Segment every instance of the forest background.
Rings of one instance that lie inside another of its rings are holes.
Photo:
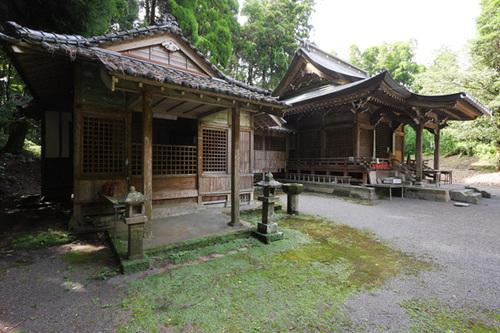
[[[161,23],[167,13],[174,15],[184,33],[199,50],[207,55],[215,65],[228,74],[248,83],[270,89],[275,87],[283,76],[301,41],[309,41],[312,27],[310,19],[315,5],[314,0],[246,0],[240,9],[238,0],[46,0],[42,1],[20,0],[9,0],[0,2],[0,22],[13,21],[31,28],[55,32],[88,36],[103,34],[112,31]],[[444,94],[464,91],[472,95],[494,112],[492,117],[483,117],[471,122],[449,122],[449,126],[442,131],[441,155],[473,155],[489,165],[500,170],[500,0],[481,0],[481,13],[477,21],[477,38],[468,42],[467,55],[469,60],[466,66],[462,65],[456,52],[447,48],[437,50],[436,56],[431,65],[425,66],[415,61],[416,40],[411,40],[375,45],[362,50],[355,45],[351,45],[349,61],[372,75],[387,69],[399,83],[420,94]],[[32,119],[22,107],[30,100],[29,93],[6,54],[0,51],[0,154],[40,154],[40,122]],[[409,125],[405,127],[405,152],[410,154],[415,152],[415,133]],[[424,152],[431,154],[433,150],[432,134],[424,133]],[[336,54],[335,50],[326,50]]]

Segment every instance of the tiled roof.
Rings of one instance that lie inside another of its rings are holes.
[[[351,77],[357,79],[363,79],[368,77],[368,74],[364,71],[347,62],[320,49],[316,46],[309,43],[303,43],[300,51],[315,64],[325,69],[333,72]]]
[[[111,74],[121,74],[164,82],[195,89],[220,93],[251,100],[275,104],[284,104],[271,96],[269,91],[256,87],[251,86],[227,76],[218,69],[183,36],[175,21],[168,21],[161,25],[139,28],[88,38],[77,35],[70,35],[44,32],[23,27],[13,22],[7,22],[4,26],[4,33],[0,33],[0,39],[9,44],[14,44],[23,42],[44,52],[64,54],[74,61],[79,57],[89,60],[100,61]],[[99,47],[113,42],[145,36],[149,36],[170,31],[182,38],[192,49],[196,51],[218,76],[213,78],[192,74],[188,72],[133,58]]]
[[[373,91],[380,88],[383,83],[388,89],[396,95],[401,97],[401,104],[419,107],[424,106],[431,109],[433,108],[437,109],[442,108],[455,109],[444,106],[450,102],[455,103],[460,100],[469,104],[476,116],[483,115],[491,115],[492,112],[473,97],[464,92],[445,95],[419,95],[414,93],[396,82],[386,70],[376,75],[362,80],[339,86],[331,85],[327,85],[284,100],[291,108],[287,110],[287,114],[295,114],[300,106],[311,105],[319,100],[332,99],[344,96],[364,90]]]

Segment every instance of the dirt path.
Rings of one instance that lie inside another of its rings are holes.
[[[64,235],[62,224],[62,217],[45,212],[42,216],[35,214],[29,218],[30,214],[10,214],[0,213],[0,296],[0,332],[112,332],[114,327],[123,320],[126,315],[119,304],[124,294],[121,285],[113,285],[102,279],[105,275],[112,274],[117,268],[110,250],[102,238],[95,235],[80,238],[64,245],[36,248],[26,245],[28,249],[11,248],[10,242],[28,234],[36,235],[49,229],[51,234]]]
[[[393,279],[382,288],[372,292],[359,294],[345,303],[346,312],[357,323],[370,332],[402,332],[409,324],[409,318],[401,307],[401,302],[414,299],[435,299],[455,307],[478,307],[497,312],[500,308],[500,220],[500,188],[493,191],[497,196],[492,199],[484,199],[482,204],[463,208],[454,207],[451,203],[441,203],[408,199],[385,200],[373,206],[360,205],[330,197],[305,194],[300,197],[301,211],[305,213],[318,214],[348,225],[369,230],[395,247],[407,252],[433,260],[438,267],[434,270],[423,272],[416,276],[406,276]]]

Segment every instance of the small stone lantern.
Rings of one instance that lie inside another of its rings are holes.
[[[281,239],[283,238],[283,233],[278,231],[278,225],[273,221],[274,213],[274,206],[278,199],[274,194],[276,188],[279,188],[282,184],[274,179],[272,173],[267,173],[262,181],[258,182],[257,185],[263,188],[263,195],[257,198],[262,202],[262,221],[258,223],[256,232],[254,233],[258,239],[266,243]]]
[[[143,194],[137,191],[134,186],[130,186],[129,192],[119,197],[115,197],[103,195],[103,196],[112,203],[115,210],[115,218],[120,219],[128,226],[128,259],[142,259],[144,256],[143,246],[144,228],[147,218],[144,213],[144,203],[145,199]]]
[[[294,214],[298,214],[299,212],[299,194],[303,192],[304,188],[303,184],[295,183],[290,183],[288,184],[283,184],[282,187],[283,191],[287,194],[287,214],[293,215]]]
[[[128,228],[128,255],[129,259],[142,259],[144,256],[143,246],[144,228],[147,218],[144,212],[144,203],[145,199],[143,194],[137,191],[134,186],[131,186],[129,192],[125,195],[124,202],[126,208],[124,221]]]

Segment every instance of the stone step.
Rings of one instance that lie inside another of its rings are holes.
[[[474,204],[479,204],[480,201],[482,197],[481,193],[474,192],[473,190],[467,189],[461,189],[457,190],[450,190],[449,192],[451,201],[455,201],[464,202]]]
[[[488,192],[484,190],[481,190],[475,187],[471,186],[466,186],[465,189],[468,189],[481,194],[483,198],[491,198],[491,193]]]

